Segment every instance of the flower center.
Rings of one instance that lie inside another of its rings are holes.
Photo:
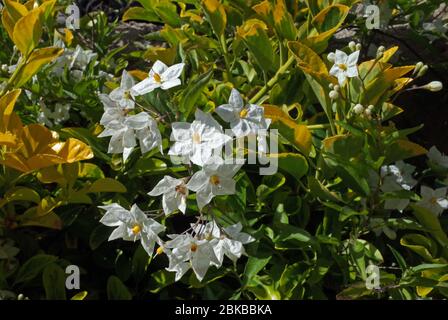
[[[215,186],[220,184],[220,180],[219,176],[215,175],[212,175],[210,178],[210,183],[214,185],[215,185]]]
[[[158,247],[156,251],[156,254],[160,255],[161,254],[162,254],[164,250],[163,249],[162,247]]]
[[[201,135],[199,133],[195,132],[194,132],[192,136],[193,143],[198,144],[202,143],[201,142]]]
[[[123,95],[125,99],[131,99],[132,97],[130,93],[130,90],[126,90]]]
[[[433,205],[437,204],[437,198],[436,197],[432,197],[430,200],[430,203]]]
[[[140,225],[136,224],[132,229],[133,234],[136,235],[140,233],[141,232],[141,228]]]
[[[243,108],[240,112],[239,114],[240,118],[245,118],[247,116],[248,112],[249,112],[247,108]]]
[[[192,252],[196,252],[197,251],[197,247],[199,247],[194,243],[192,244],[191,245],[190,249]]]
[[[185,185],[181,184],[179,186],[178,184],[175,188],[175,191],[185,196],[187,193],[187,187],[186,189]]]
[[[158,83],[161,83],[161,77],[158,73],[154,73],[153,78],[154,76],[154,80]]]
[[[347,65],[342,63],[343,64],[338,64],[338,66],[341,70],[346,71],[347,71],[348,67],[347,69]]]

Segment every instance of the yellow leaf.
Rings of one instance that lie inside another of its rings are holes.
[[[66,46],[70,46],[72,42],[74,37],[73,34],[70,29],[66,28],[64,30],[65,35],[64,42],[68,45]]]
[[[16,136],[10,133],[0,133],[0,145],[5,145],[9,147],[14,147],[16,146],[18,142]]]
[[[11,115],[13,114],[13,110],[16,102],[19,96],[20,96],[21,91],[20,89],[16,89],[16,90],[11,91],[6,94],[0,98],[0,132],[4,132],[11,131],[10,124]]]
[[[304,44],[305,44],[316,51],[320,53],[326,48],[327,42],[331,37],[339,28],[345,20],[350,10],[350,7],[340,4],[333,4],[335,5],[328,6],[317,14],[313,19],[311,23],[315,28],[319,35],[314,35],[303,40]]]
[[[48,47],[44,48],[38,49],[32,52],[25,65],[20,71],[17,77],[15,84],[16,87],[21,87],[31,78],[46,64],[51,62],[63,53],[64,49],[55,47]]]
[[[40,39],[42,32],[42,27],[40,21],[40,12],[37,8],[19,19],[14,27],[13,36],[13,41],[22,54],[23,56],[27,57],[32,50],[36,47]]]
[[[2,13],[2,23],[6,30],[11,40],[13,39],[13,31],[15,23],[15,22],[7,10],[3,10]]]
[[[379,61],[385,63],[389,61],[392,56],[396,53],[399,48],[398,46],[394,46],[385,51],[382,57]]]
[[[273,124],[280,123],[284,125],[289,130],[281,130],[283,128],[280,128],[280,132],[282,135],[286,135],[285,138],[286,138],[297,147],[307,156],[310,152],[312,143],[311,138],[311,134],[306,125],[298,124],[295,122],[285,113],[279,108],[275,106],[271,105],[263,105],[265,117],[271,119]]]
[[[25,5],[22,4],[16,1],[10,0],[4,0],[5,6],[7,11],[15,24],[20,18],[27,15],[28,14],[28,10]]]
[[[81,141],[70,137],[66,142],[61,142],[54,138],[51,131],[39,124],[32,124],[23,128],[19,137],[20,145],[18,149],[11,151],[5,153],[4,158],[0,163],[22,172],[30,172],[34,170],[43,168],[62,163],[71,163],[92,158],[93,154],[91,148]]]
[[[202,0],[202,6],[207,17],[212,27],[214,32],[219,36],[223,35],[227,22],[227,16],[224,7],[220,1],[216,0]]]

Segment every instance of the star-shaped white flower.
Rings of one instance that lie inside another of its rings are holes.
[[[253,104],[249,104],[245,105],[240,93],[236,89],[232,89],[229,100],[229,103],[217,107],[215,111],[224,121],[229,122],[232,130],[236,137],[241,137],[257,133],[259,129],[268,129],[270,123],[270,119],[264,119],[264,109],[260,106]]]
[[[345,84],[347,78],[352,78],[358,76],[358,71],[357,64],[360,52],[356,51],[348,55],[344,52],[339,50],[336,50],[334,58],[334,64],[330,71],[330,75],[336,76],[341,87]]]
[[[446,209],[448,208],[447,191],[446,187],[442,188],[434,189],[424,186],[421,186],[421,195],[422,199],[416,204],[427,209],[433,213],[438,216]]]
[[[194,163],[201,166],[212,156],[214,150],[220,150],[224,144],[231,140],[231,138],[223,133],[222,128],[210,114],[202,112],[201,110],[197,109],[195,115],[195,120],[192,124],[185,122],[177,122],[172,124],[172,129],[171,140],[175,142],[168,152],[168,155],[181,156]]]
[[[381,167],[381,176],[382,180],[381,191],[388,193],[393,193],[398,191],[405,190],[409,191],[417,184],[417,180],[413,179],[413,174],[415,170],[415,167],[402,161],[398,161],[393,165],[385,166]],[[387,198],[385,201],[385,209],[392,210],[396,210],[403,211],[407,207],[410,202],[409,199],[393,198]]]
[[[448,168],[448,156],[447,156],[443,154],[434,146],[432,146],[427,154],[428,157],[431,163],[432,162],[434,164],[443,168]]]
[[[140,240],[143,247],[150,257],[154,250],[155,243],[162,243],[158,235],[158,234],[164,231],[165,227],[156,221],[146,216],[135,204],[132,206],[130,211],[115,203],[114,204],[98,207],[107,211],[106,212],[100,221],[102,223],[107,226],[116,227],[111,234],[108,240],[111,241],[120,238],[127,241],[135,241]]]
[[[159,147],[160,152],[163,153],[162,142],[162,138],[159,130],[157,126],[157,122],[146,112],[141,112],[136,115],[128,116],[125,120],[125,124],[135,130],[135,135],[139,142],[142,153],[146,153],[154,148]]]
[[[133,109],[135,105],[131,92],[131,88],[133,87],[135,83],[132,77],[124,70],[123,70],[120,87],[113,90],[109,95],[110,99],[115,102],[123,109]]]
[[[181,81],[179,78],[182,72],[184,67],[184,63],[175,64],[169,67],[162,62],[158,60],[154,64],[152,68],[149,73],[149,77],[138,83],[134,86],[131,90],[132,95],[136,96],[143,95],[147,93],[151,92],[157,88],[165,90],[181,85]]]
[[[246,253],[243,245],[255,241],[255,239],[247,233],[241,232],[242,228],[241,222],[225,228],[220,228],[214,220],[204,225],[200,224],[196,226],[192,224],[192,227],[196,233],[202,235],[208,240],[215,239],[216,241],[211,242],[215,254],[220,264],[214,264],[218,267],[221,267],[225,255],[234,262]]]
[[[166,269],[172,272],[176,272],[176,282],[188,271],[191,266],[198,280],[201,282],[211,264],[217,265],[219,262],[214,252],[212,242],[205,239],[198,239],[189,234],[183,234],[181,235],[168,235],[172,240],[165,243],[164,247],[170,249],[167,253],[169,260],[169,265]]]
[[[215,156],[213,156],[205,163],[202,169],[193,175],[187,184],[188,189],[196,192],[196,197],[199,209],[201,209],[211,201],[214,196],[225,195],[230,195],[235,193],[235,185],[236,183],[233,177],[242,165],[226,164],[222,158]]]
[[[136,138],[140,143],[142,154],[158,146],[160,147],[160,151],[162,152],[162,146],[161,135],[157,127],[157,124],[151,116],[144,111],[134,115],[126,115],[120,107],[106,109],[100,123],[105,125],[105,130],[98,135],[98,137],[111,137],[108,149],[108,153],[117,154],[123,153],[124,161],[128,158],[133,148],[137,146]]]
[[[185,183],[184,179],[177,179],[169,176],[165,176],[153,189],[148,195],[153,196],[158,196],[163,194],[162,200],[162,204],[164,212],[167,215],[178,209],[185,214],[186,210],[186,203],[188,195],[188,190]]]

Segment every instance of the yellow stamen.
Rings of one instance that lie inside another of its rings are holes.
[[[215,186],[220,184],[220,180],[219,176],[215,175],[212,175],[210,178],[210,183],[214,185],[215,185]]]
[[[131,99],[132,97],[129,90],[127,90],[123,93],[125,94],[123,95],[125,99]]]
[[[158,83],[161,83],[161,77],[158,73],[154,73],[153,78],[154,76],[154,80]]]
[[[243,108],[240,112],[239,114],[240,118],[245,118],[247,116],[248,112],[249,112],[247,108]]]
[[[160,255],[161,254],[162,254],[164,250],[163,249],[162,247],[158,247],[156,251],[156,254]]]
[[[141,228],[140,225],[136,225],[132,228],[132,232],[136,235],[140,233],[141,232]]]
[[[190,248],[192,252],[196,252],[197,248],[197,246],[194,242],[192,245],[191,243],[191,248]]]
[[[348,68],[346,64],[338,64],[338,66],[341,70],[346,71],[347,71]]]
[[[193,133],[192,137],[193,143],[198,144],[202,143],[201,142],[201,135],[199,133],[195,132],[196,133]]]
[[[437,198],[436,197],[432,197],[430,200],[431,204],[435,205],[436,203],[437,205]]]

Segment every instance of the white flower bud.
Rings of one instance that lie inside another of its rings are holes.
[[[337,91],[331,90],[333,91],[330,91],[329,95],[330,99],[335,100],[339,98],[339,95]]]
[[[417,74],[424,65],[423,62],[418,62],[415,66],[413,73],[414,75]]]
[[[351,41],[348,46],[351,51],[356,51],[356,43],[353,41]]]
[[[334,88],[334,84],[332,83],[330,83],[328,87],[330,88],[328,89],[333,89]]]
[[[328,54],[327,57],[328,61],[333,62],[335,61],[335,54],[336,53],[332,52]]]
[[[369,109],[366,109],[364,112],[364,114],[368,117],[370,117],[372,113],[373,112]]]
[[[335,91],[339,92],[340,90],[340,86],[339,85],[335,85],[334,88]]]
[[[425,75],[428,70],[428,66],[427,65],[423,65],[419,71],[417,75],[417,77],[421,77],[421,76]]]
[[[430,91],[435,92],[441,91],[443,88],[443,84],[439,81],[433,81],[422,87]]]
[[[371,111],[374,109],[374,105],[370,105],[366,108]]]
[[[362,49],[362,45],[359,43],[357,44],[356,45],[356,50],[359,51]]]
[[[356,104],[353,108],[353,112],[356,114],[360,114],[364,111],[364,107],[360,104]]]

